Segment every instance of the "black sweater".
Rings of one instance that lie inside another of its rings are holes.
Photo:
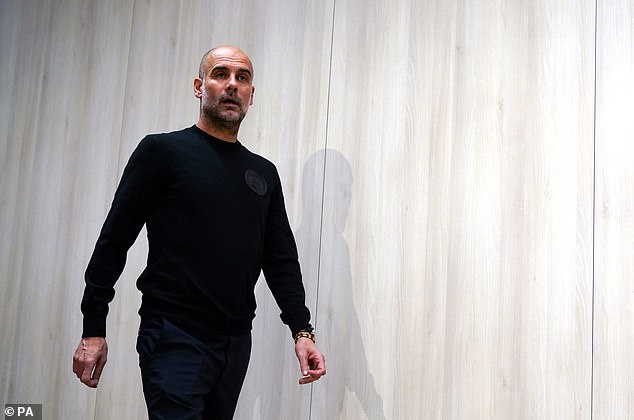
[[[281,318],[293,332],[310,327],[295,243],[286,214],[279,176],[275,167],[271,162],[247,150],[242,144],[225,142],[207,134],[195,126],[180,131],[147,136],[140,143],[127,164],[85,275],[86,285],[81,306],[84,316],[83,337],[105,336],[108,305],[114,296],[113,286],[124,268],[127,252],[136,239],[143,225],[147,226],[149,249],[147,266],[136,282],[143,295],[139,314],[143,317],[163,316],[193,333],[215,333],[238,334],[250,331],[256,308],[254,288],[261,269],[281,311]]]

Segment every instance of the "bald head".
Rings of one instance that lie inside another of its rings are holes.
[[[217,57],[222,56],[227,56],[227,55],[245,59],[248,64],[251,74],[253,74],[253,66],[248,55],[238,48],[230,45],[223,45],[211,49],[202,56],[199,67],[199,77],[204,80],[204,75],[213,67]]]

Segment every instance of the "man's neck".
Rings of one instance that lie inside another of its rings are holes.
[[[221,140],[232,143],[236,143],[239,128],[239,124],[234,128],[229,128],[219,127],[209,122],[202,118],[199,118],[199,120],[196,124],[198,128],[210,135]]]

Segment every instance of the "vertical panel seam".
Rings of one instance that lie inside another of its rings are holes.
[[[598,44],[598,4],[599,0],[595,0],[594,27],[594,82],[593,115],[593,142],[592,149],[593,165],[592,169],[593,173],[592,180],[592,293],[591,316],[591,361],[590,384],[590,419],[594,419],[594,383],[595,379],[594,375],[595,371],[594,361],[595,349],[595,311],[596,293],[595,289],[596,267],[595,257],[596,253],[596,185],[597,181],[596,160],[597,113],[597,81],[598,77],[597,66]]]
[[[329,123],[330,115],[331,82],[332,76],[333,53],[335,20],[336,0],[333,0],[332,9],[332,17],[330,50],[328,75],[327,96],[326,113],[325,130],[323,167],[322,183],[321,202],[319,229],[318,251],[317,274],[316,294],[315,303],[315,328],[318,327],[320,281],[321,277],[321,266],[322,246],[324,211],[326,176],[326,167],[328,144]],[[309,413],[308,418],[311,420],[312,418],[313,395],[314,385],[311,384],[309,404]]]

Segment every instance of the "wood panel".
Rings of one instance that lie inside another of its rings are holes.
[[[595,299],[594,374],[593,393],[594,419],[618,419],[629,418],[634,412],[634,392],[631,384],[634,373],[634,364],[632,360],[634,309],[634,168],[630,159],[634,154],[634,122],[632,118],[634,103],[634,34],[632,27],[634,16],[634,2],[627,0],[615,1],[599,1],[597,9],[597,73],[596,144]]]
[[[117,175],[113,178],[118,181],[129,158],[138,143],[146,134],[176,130],[195,123],[196,109],[192,93],[192,83],[197,67],[195,55],[186,60],[179,56],[183,49],[178,36],[181,27],[179,2],[167,2],[135,1],[131,20],[127,56],[121,56],[118,60],[126,60],[127,65],[124,69],[126,88],[123,94],[123,103],[121,132],[119,137],[111,140],[120,143],[120,152],[117,158]],[[134,418],[142,419],[147,417],[135,344],[139,324],[138,309],[140,305],[140,294],[135,287],[135,282],[145,266],[148,251],[145,228],[129,252],[125,269],[115,287],[116,295],[111,305],[107,323],[109,349],[108,362],[98,394],[95,407],[95,419]],[[106,213],[103,213],[99,226],[103,223]],[[111,190],[109,200],[114,195]]]
[[[2,157],[3,161],[2,252],[2,372],[8,372],[1,384],[3,400],[43,402],[45,414],[58,418],[146,418],[134,345],[139,297],[133,283],[144,265],[146,248],[143,232],[131,251],[128,264],[120,280],[108,320],[109,362],[97,392],[79,385],[70,371],[70,359],[82,328],[79,308],[84,270],[125,163],[139,140],[147,133],[177,129],[195,123],[198,105],[191,91],[201,55],[212,46],[225,43],[237,44],[251,54],[256,67],[257,101],[245,123],[241,138],[245,145],[277,162],[286,188],[289,214],[295,227],[299,224],[302,208],[300,193],[302,168],[309,156],[325,144],[326,103],[333,3],[305,4],[287,1],[267,2],[195,2],[149,1],[96,3],[66,0],[51,2],[2,2]],[[297,386],[298,369],[293,353],[291,339],[265,286],[258,285],[259,302],[252,365],[236,418],[269,418],[269,414],[297,418],[308,416],[310,389]],[[318,235],[297,237],[311,258],[318,255]],[[305,270],[312,309],[316,298],[316,275]],[[321,191],[315,191],[304,207],[321,208]]]
[[[79,308],[84,270],[125,162],[143,134],[193,125],[198,111],[191,88],[201,54],[214,44],[233,43],[249,52],[255,64],[256,99],[240,135],[244,144],[278,163],[300,252],[310,305],[316,315],[321,347],[327,355],[329,375],[313,387],[300,388],[290,337],[263,282],[258,283],[253,359],[235,418],[293,418],[336,419],[589,418],[592,405],[595,418],[625,418],[632,411],[630,346],[632,257],[632,132],[632,0],[599,1],[597,82],[594,372],[592,356],[592,195],[595,2],[564,0],[466,2],[462,0],[297,2],[293,1],[134,1],[25,0],[0,2],[0,234],[0,394],[5,402],[43,402],[45,415],[57,418],[145,418],[134,344],[139,296],[133,284],[145,261],[144,233],[132,250],[109,315],[110,360],[98,392],[84,388],[70,372],[70,358],[82,327]]]
[[[594,13],[592,1],[390,2],[350,1],[336,3],[319,293],[318,329],[327,332],[322,342],[329,361],[329,380],[313,390],[312,418],[414,418],[437,419],[492,418],[586,418],[590,416],[592,260],[592,154]]]
[[[126,60],[132,7],[125,2],[109,3],[67,1],[25,1],[21,2],[2,2],[2,77],[2,209],[0,219],[2,232],[1,257],[2,298],[0,322],[3,371],[1,393],[3,401],[43,403],[44,416],[58,418],[93,417],[95,392],[81,386],[71,371],[71,357],[81,333],[80,305],[83,267],[92,250],[103,214],[111,200],[106,191],[113,188],[117,173],[118,139],[120,135],[126,62],[119,60],[121,53]]]

